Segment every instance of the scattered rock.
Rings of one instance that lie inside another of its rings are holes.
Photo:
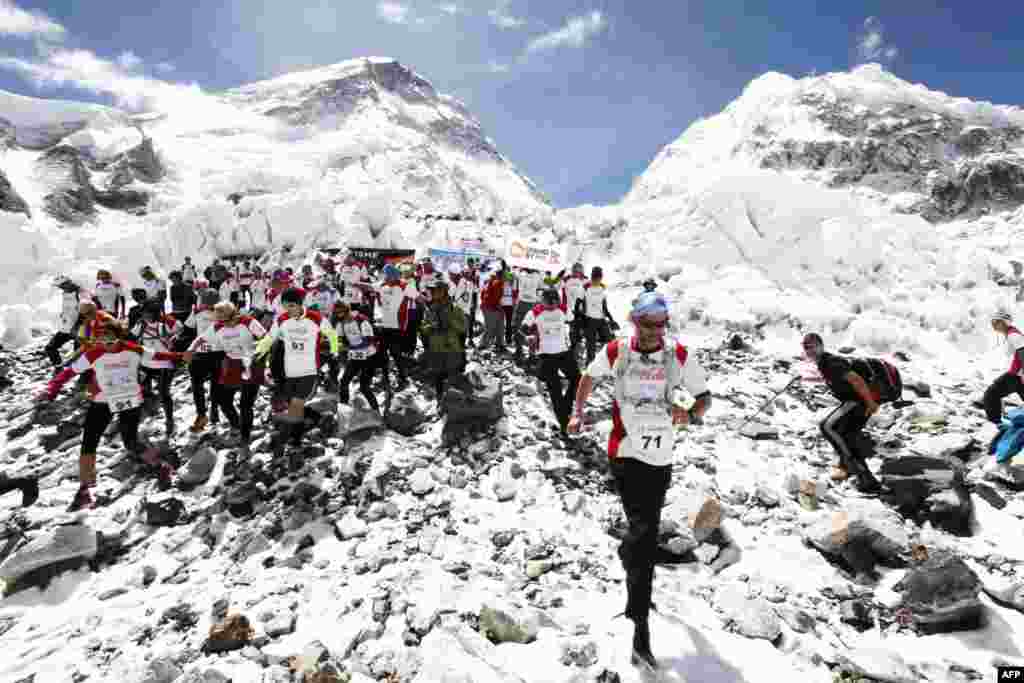
[[[75,525],[58,526],[38,536],[6,559],[0,566],[0,577],[13,579],[47,566],[71,560],[79,559],[88,560],[96,556],[99,545],[98,533],[86,525]]]
[[[255,633],[247,617],[237,613],[229,615],[221,622],[211,626],[208,639],[205,644],[204,648],[206,652],[213,653],[223,652],[240,649],[251,641]]]
[[[885,683],[916,683],[919,679],[898,654],[891,651],[873,648],[857,648],[853,650],[838,653],[840,668],[845,671]]]
[[[343,540],[349,540],[366,536],[369,530],[369,525],[363,520],[353,514],[349,514],[342,519],[337,521],[335,525],[335,529],[337,536]]]
[[[183,487],[193,487],[205,483],[212,473],[217,463],[217,454],[212,448],[202,447],[194,452],[183,471],[179,471],[178,478],[179,484]]]
[[[1012,608],[1024,613],[1024,582],[1019,582],[1001,586],[992,586],[987,583],[983,584],[982,588],[986,594],[990,596],[994,601],[1006,607]]]
[[[417,495],[422,496],[434,490],[436,483],[427,468],[417,468],[409,478],[409,484],[413,493]]]
[[[946,632],[977,628],[980,623],[983,607],[978,597],[982,587],[979,577],[959,558],[945,551],[933,551],[925,562],[913,568],[893,589],[903,594],[903,606],[909,610],[916,625],[926,633]]]
[[[532,642],[536,639],[539,628],[538,621],[528,618],[525,613],[520,612],[514,617],[505,611],[488,606],[484,606],[479,615],[479,627],[482,634],[494,643],[519,643],[524,644]]]
[[[871,616],[870,608],[867,604],[860,600],[848,600],[841,603],[840,612],[840,618],[842,622],[854,626],[857,630],[862,631],[866,630],[873,625],[873,620]]]
[[[827,556],[829,560],[837,561],[851,572],[873,574],[876,564],[897,567],[905,566],[905,556],[910,550],[910,539],[898,517],[875,500],[861,506],[849,505],[847,509],[833,514],[824,514],[805,531],[804,540]]]
[[[716,597],[716,606],[722,613],[728,625],[745,637],[773,641],[781,634],[781,622],[770,603],[761,598],[748,598],[741,588],[726,587]]]
[[[0,211],[26,214],[31,217],[31,213],[27,203],[17,192],[13,187],[5,174],[0,169]]]
[[[141,678],[132,683],[172,683],[183,675],[183,670],[171,660],[167,658],[154,658],[147,663]]]
[[[776,440],[780,437],[778,430],[768,425],[755,422],[749,422],[740,430],[740,434],[749,438],[756,440]]]
[[[957,535],[969,535],[971,531],[970,519],[973,507],[964,479],[964,469],[960,463],[951,458],[916,456],[906,456],[887,460],[881,466],[881,483],[890,490],[882,495],[882,500],[896,508],[901,514],[918,522],[930,521],[933,525]]]

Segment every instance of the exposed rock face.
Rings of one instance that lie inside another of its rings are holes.
[[[118,156],[111,165],[112,176],[108,182],[109,187],[118,187],[137,180],[146,183],[157,183],[165,177],[166,171],[152,143],[152,139],[147,137],[138,145]]]
[[[4,173],[0,170],[0,211],[4,211],[31,215],[28,205],[22,197],[17,193]],[[2,148],[3,140],[1,131],[0,134],[0,148]]]
[[[96,205],[137,214],[144,213],[150,197],[146,192],[120,187],[127,182],[110,183],[113,187],[106,190],[98,190],[92,185],[91,176],[81,152],[69,146],[58,146],[44,153],[36,163],[36,171],[41,181],[50,187],[51,191],[44,198],[45,211],[65,224],[78,225],[94,220],[96,216]],[[146,146],[145,142],[127,154]],[[123,166],[134,173],[135,166]],[[145,151],[139,153],[141,158],[145,157]],[[147,173],[155,169],[147,167]]]
[[[78,150],[68,146],[58,146],[44,153],[36,163],[37,174],[42,182],[51,188],[51,192],[44,196],[45,211],[63,223],[79,225],[95,218],[95,191],[91,183],[90,174]]]
[[[911,209],[932,221],[948,220],[964,214],[978,214],[1001,205],[1024,203],[1024,159],[1008,151],[1024,138],[1024,131],[1016,127],[992,128],[965,125],[961,120],[926,111],[912,105],[888,108],[882,112],[865,112],[852,101],[829,101],[818,93],[803,95],[798,104],[811,108],[829,131],[849,138],[832,140],[797,140],[775,137],[754,138],[748,145],[765,169],[805,169],[827,173],[827,185],[838,187],[860,184],[885,192],[895,188],[921,193],[924,198]]]
[[[17,146],[16,133],[15,127],[7,120],[1,117],[0,118],[0,150],[12,149]]]

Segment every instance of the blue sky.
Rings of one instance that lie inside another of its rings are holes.
[[[0,0],[0,88],[24,94],[137,105],[137,95],[168,80],[214,91],[298,69],[371,55],[395,57],[468,105],[503,152],[560,206],[612,203],[620,199],[662,146],[677,138],[693,120],[716,113],[738,96],[748,81],[771,69],[795,76],[846,69],[863,61],[879,61],[902,78],[953,94],[1005,104],[1024,104],[1019,85],[1024,79],[1024,3],[947,1],[856,2],[848,0],[709,0],[309,0]]]

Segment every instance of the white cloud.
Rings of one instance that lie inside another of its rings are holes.
[[[442,12],[449,15],[455,15],[459,13],[461,9],[457,4],[453,3],[443,3],[438,5],[438,9]]]
[[[864,21],[863,29],[857,42],[857,50],[860,57],[866,61],[891,61],[899,55],[899,49],[885,42],[885,27],[877,17],[871,16]]]
[[[407,6],[387,0],[383,0],[377,4],[377,16],[388,23],[403,24],[408,20],[410,12]]]
[[[43,13],[27,11],[19,7],[9,0],[0,0],[0,34],[23,36],[40,36],[52,39],[61,39],[65,33],[65,28]]]
[[[155,65],[156,70],[161,73],[169,73],[174,72],[176,68],[174,64],[169,62],[163,61],[165,62],[160,62]]]
[[[492,9],[488,11],[488,15],[494,25],[502,29],[515,29],[523,27],[527,23],[525,19],[513,15],[510,11],[510,4],[511,0],[498,0],[497,5]]]
[[[527,53],[536,53],[566,47],[581,48],[592,38],[598,35],[607,29],[608,23],[601,11],[595,10],[586,15],[570,18],[564,27],[540,36],[530,41],[526,49]]]
[[[117,60],[118,65],[124,69],[129,71],[136,68],[142,64],[142,59],[130,51],[123,51]]]
[[[510,71],[510,66],[506,64],[502,64],[494,61],[491,61],[488,65],[488,70],[492,73],[506,73]]]

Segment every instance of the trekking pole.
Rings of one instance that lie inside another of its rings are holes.
[[[794,383],[801,378],[798,376],[794,376],[787,384],[768,399],[759,409],[749,416],[737,427],[737,431],[740,430],[755,417],[760,414],[763,410],[779,396],[788,390]]]

